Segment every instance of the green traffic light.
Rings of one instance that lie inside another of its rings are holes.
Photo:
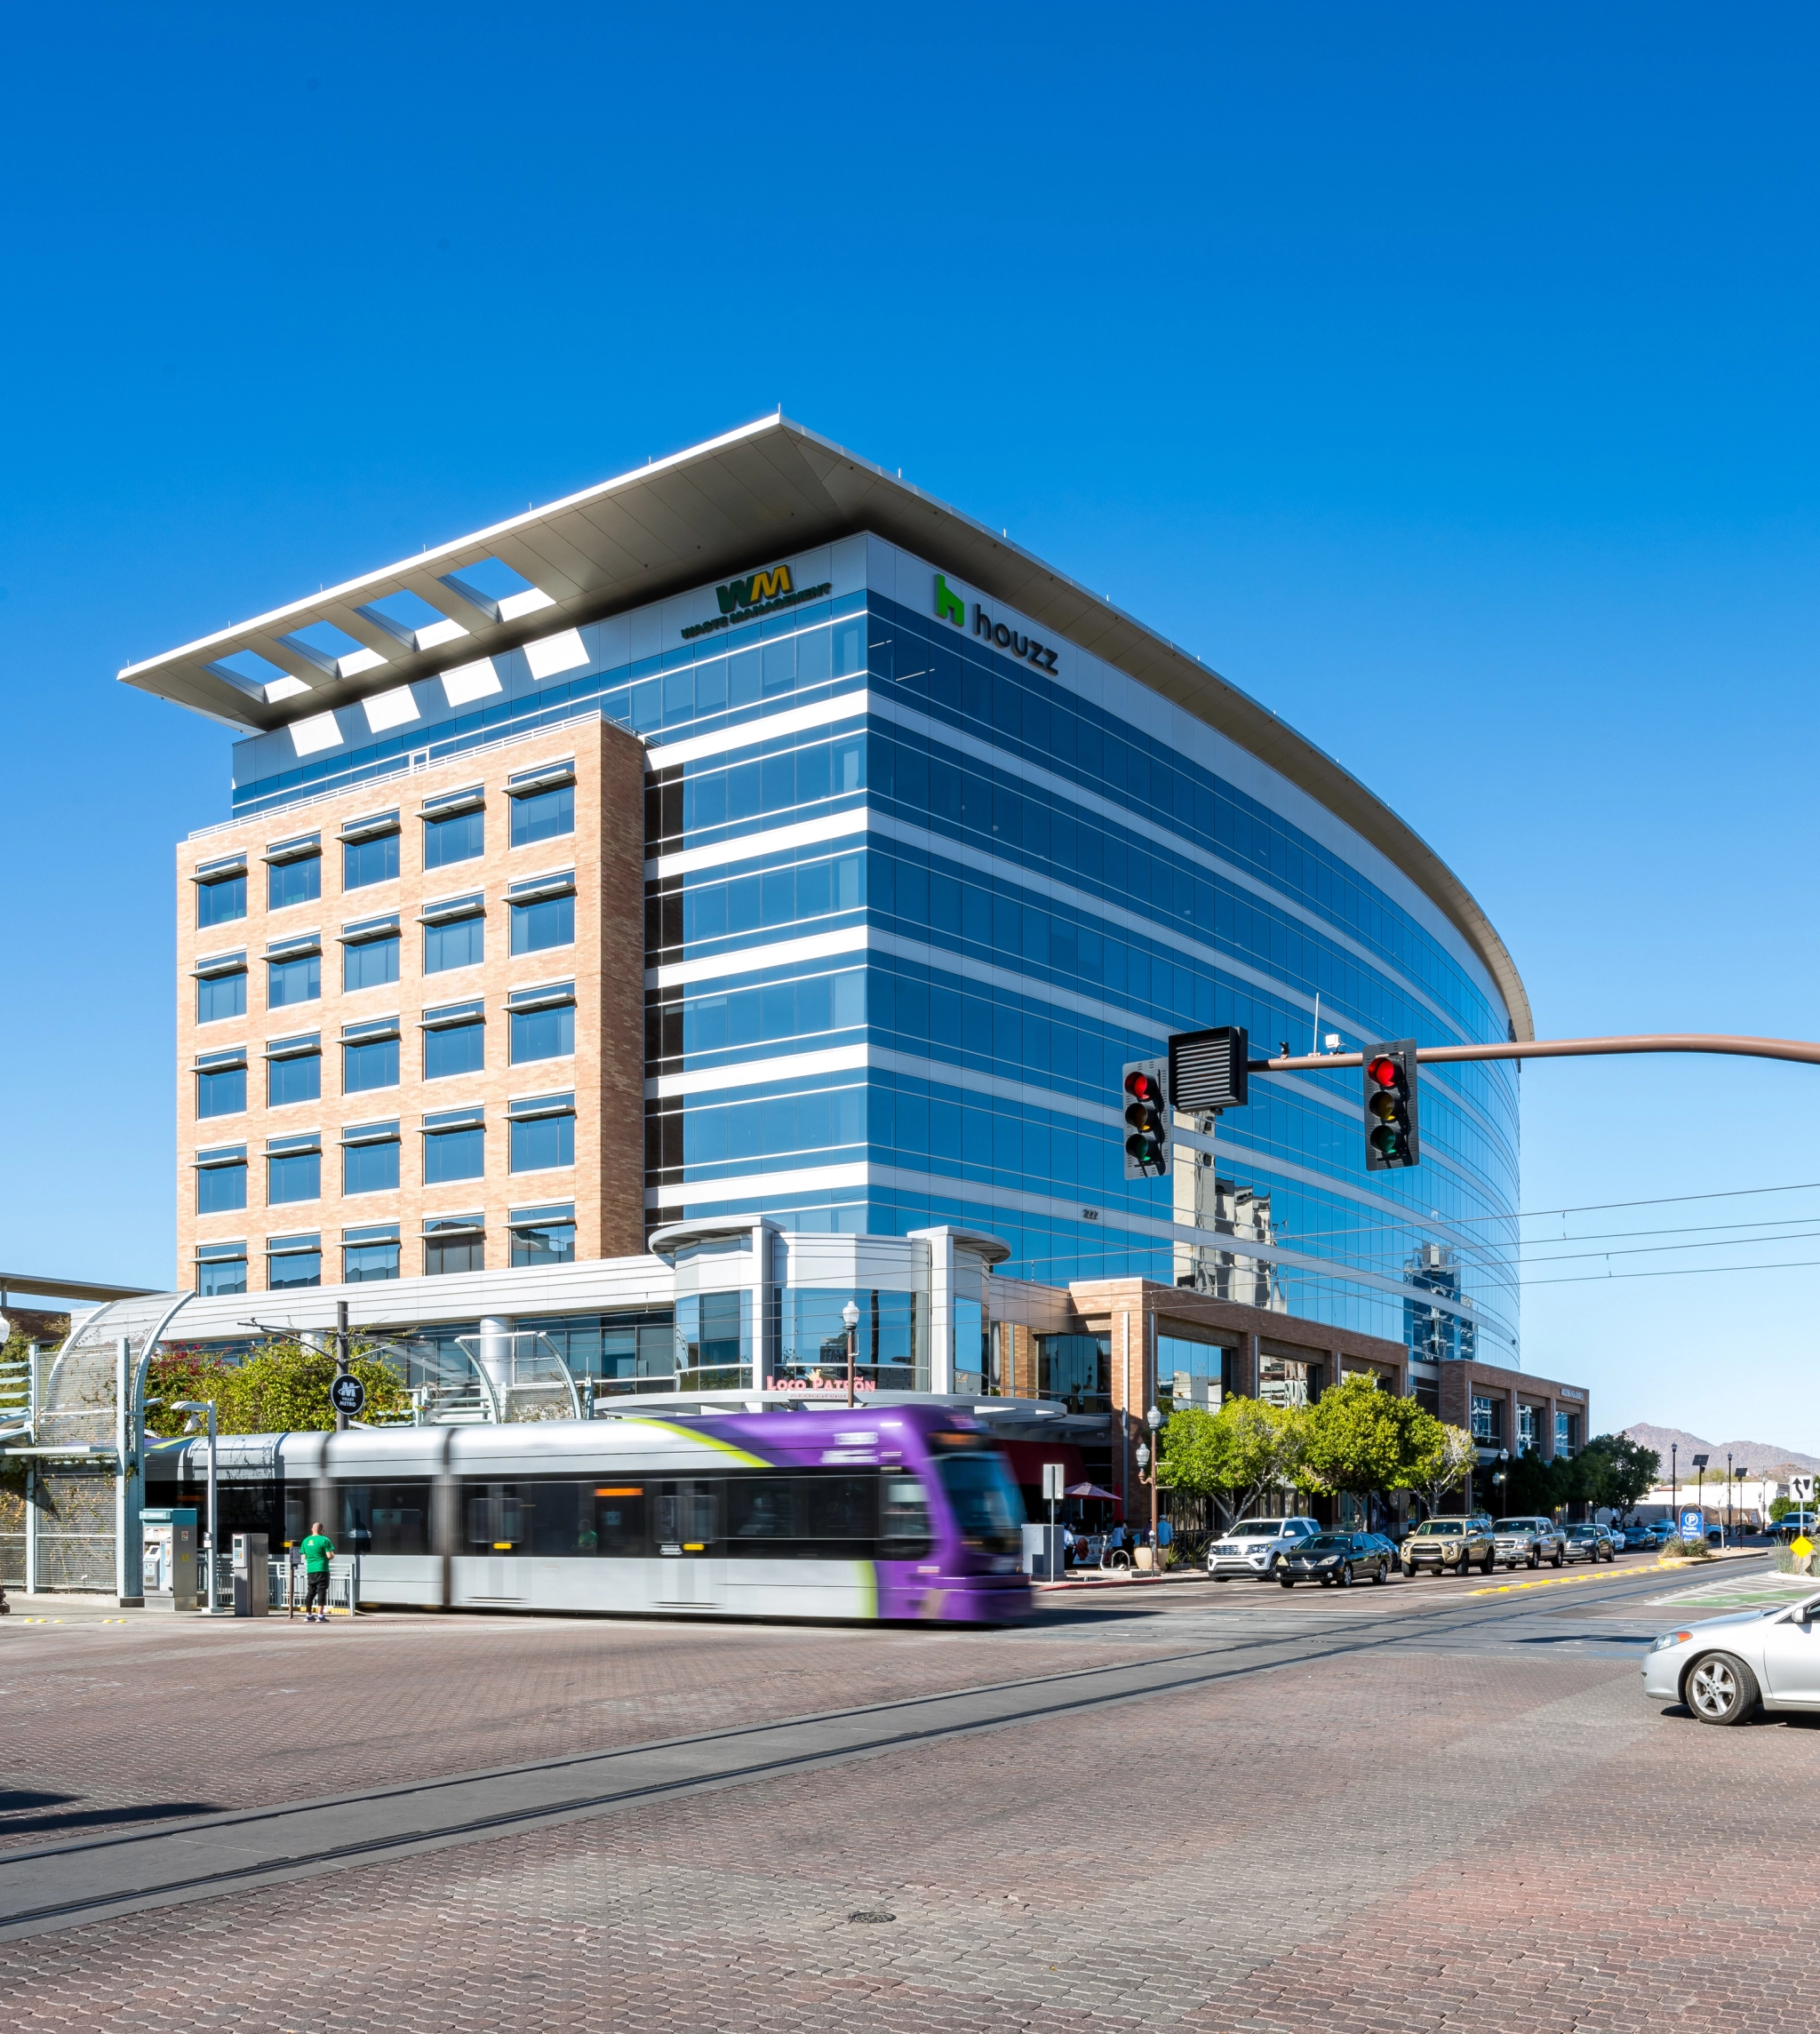
[[[1399,1129],[1388,1123],[1385,1123],[1371,1131],[1369,1140],[1374,1150],[1382,1157],[1388,1159],[1401,1155],[1404,1148],[1401,1135]]]

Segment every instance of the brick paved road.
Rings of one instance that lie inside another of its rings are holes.
[[[374,1685],[388,1742],[409,1741],[412,1675],[422,1715],[448,1716],[495,1680],[515,1691],[513,1757],[584,1731],[627,1730],[609,1703],[700,1682],[699,1696],[799,1713],[867,1687],[957,1686],[1181,1646],[1237,1642],[1248,1626],[1306,1631],[1307,1656],[1244,1679],[561,1826],[20,1942],[0,1950],[0,1986],[21,2029],[800,2029],[1289,2030],[1603,2030],[1681,2024],[1781,2030],[1803,2023],[1820,1929],[1771,1862],[1805,1854],[1820,1732],[1806,1720],[1721,1733],[1659,1713],[1638,1694],[1636,1637],[1673,1615],[1567,1589],[1489,1605],[1435,1589],[1411,1627],[1419,1586],[1351,1601],[1183,1590],[1138,1619],[1118,1608],[1058,1630],[947,1640],[926,1635],[614,1628],[604,1666],[576,1671],[595,1627],[443,1623],[371,1647],[397,1626],[307,1635],[354,1651],[278,1654],[308,1711]],[[105,1682],[135,1666],[185,1675],[224,1716],[235,1686],[268,1685],[249,1653],[210,1655],[219,1691],[168,1637],[129,1657],[124,1641],[91,1632],[40,1647],[43,1672]],[[34,1685],[28,1649],[8,1643],[5,1686]],[[51,1732],[68,1766],[83,1733],[67,1719]],[[34,1770],[29,1739],[12,1736],[9,1773]],[[232,1757],[210,1775],[212,1793],[246,1779]],[[1335,1650],[1334,1639],[1401,1633],[1366,1651]],[[569,1719],[565,1679],[597,1706]]]

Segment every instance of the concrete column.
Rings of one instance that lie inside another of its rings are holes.
[[[503,1411],[507,1392],[512,1381],[514,1320],[509,1317],[488,1316],[482,1319],[479,1325],[477,1356]]]

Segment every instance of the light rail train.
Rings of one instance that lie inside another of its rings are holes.
[[[235,1532],[267,1532],[275,1555],[321,1520],[340,1553],[359,1555],[359,1599],[372,1606],[690,1616],[1002,1623],[1027,1614],[1032,1592],[1021,1567],[1022,1498],[1004,1457],[978,1420],[941,1408],[878,1406],[696,1417],[627,1417],[228,1437],[217,1443],[220,1548]],[[204,1504],[207,1444],[186,1439],[148,1448],[146,1503]]]

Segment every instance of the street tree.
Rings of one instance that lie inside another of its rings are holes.
[[[1477,1447],[1467,1430],[1443,1423],[1424,1412],[1415,1432],[1418,1453],[1408,1486],[1422,1501],[1430,1517],[1440,1512],[1449,1492],[1457,1487],[1477,1461]]]
[[[1215,1414],[1187,1407],[1174,1412],[1160,1434],[1157,1474],[1162,1486],[1209,1497],[1223,1518],[1222,1531],[1249,1515],[1269,1492],[1295,1487],[1302,1468],[1308,1415],[1305,1410],[1246,1398],[1228,1397]]]
[[[184,1417],[167,1409],[177,1400],[215,1401],[218,1432],[228,1434],[333,1430],[337,1418],[328,1392],[338,1370],[333,1354],[290,1339],[275,1339],[259,1346],[238,1362],[211,1352],[182,1345],[157,1356],[148,1368],[147,1398],[163,1401],[148,1414],[148,1425],[160,1434],[173,1435],[182,1430]],[[348,1367],[367,1389],[366,1416],[408,1412],[411,1395],[394,1368],[357,1344]]]
[[[1436,1424],[1412,1398],[1399,1398],[1382,1389],[1373,1376],[1354,1374],[1323,1393],[1307,1416],[1303,1465],[1305,1480],[1327,1493],[1368,1499],[1371,1495],[1407,1488],[1422,1464],[1426,1425]]]
[[[1576,1461],[1587,1466],[1582,1480],[1598,1484],[1600,1494],[1590,1501],[1607,1505],[1626,1519],[1661,1477],[1660,1453],[1640,1444],[1623,1433],[1599,1435],[1589,1441]]]

